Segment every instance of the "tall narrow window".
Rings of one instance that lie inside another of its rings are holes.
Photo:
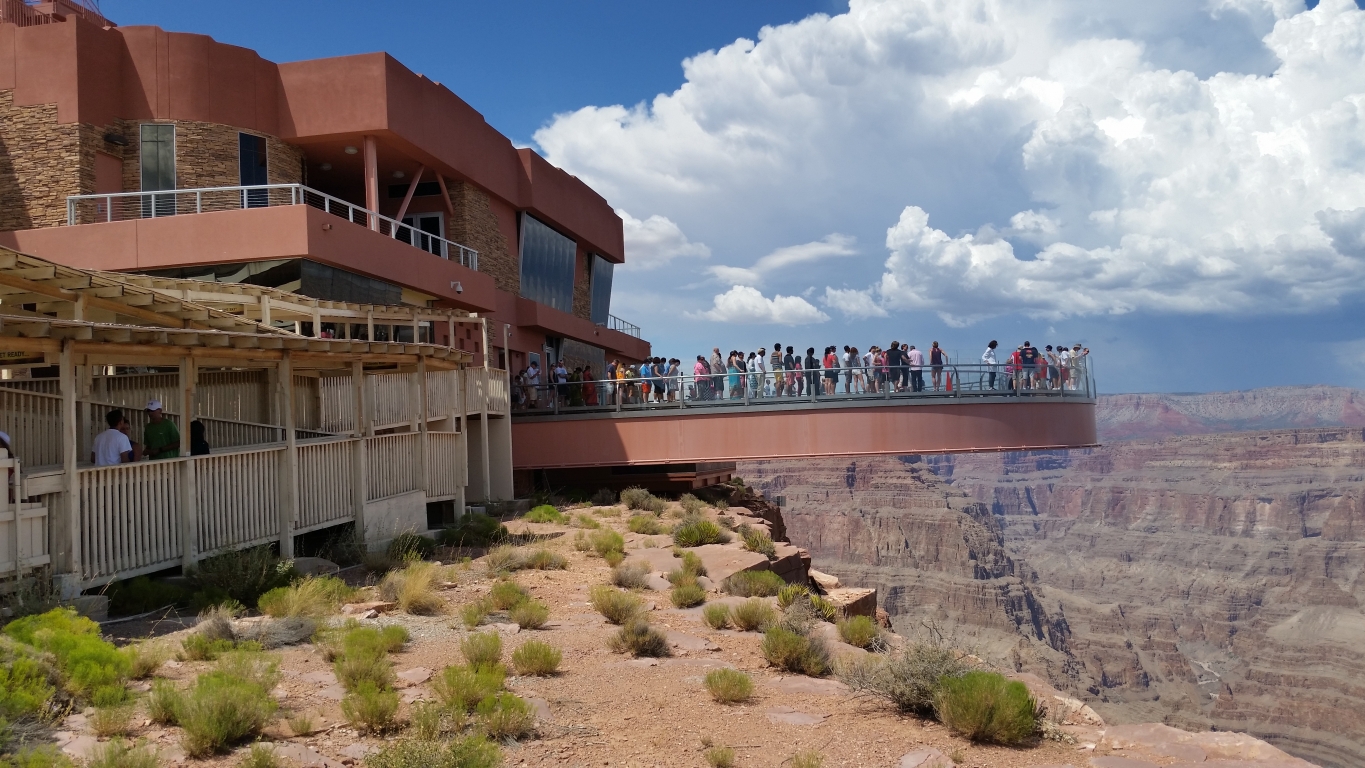
[[[239,132],[239,185],[245,187],[268,185],[266,141],[264,137]],[[266,207],[268,203],[268,191],[263,189],[243,190],[243,207]]]
[[[408,227],[398,229],[395,238],[436,255],[449,258],[445,248],[445,243],[440,239],[444,237],[443,225],[444,213],[426,213],[405,216],[401,222]]]
[[[173,125],[159,124],[143,124],[140,129],[141,191],[175,190],[176,186],[175,159],[175,129]],[[142,213],[144,217],[165,216],[175,214],[175,195],[170,194],[143,197]]]
[[[520,296],[565,312],[572,312],[576,247],[575,241],[560,234],[531,216],[522,214],[521,221],[520,266]]]
[[[591,321],[598,325],[607,325],[609,316],[614,264],[601,256],[594,254],[592,258],[592,264],[590,288],[591,292]]]

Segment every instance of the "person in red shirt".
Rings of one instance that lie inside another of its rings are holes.
[[[824,390],[826,395],[833,395],[837,386],[839,364],[835,351],[835,347],[831,346],[825,348],[825,353],[823,358],[824,376]]]

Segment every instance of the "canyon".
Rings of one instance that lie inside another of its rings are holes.
[[[814,566],[852,585],[877,587],[880,604],[900,634],[950,641],[1002,666],[1035,674],[1088,702],[1110,723],[1160,722],[1191,730],[1245,731],[1322,766],[1365,765],[1365,463],[1364,392],[1327,386],[1202,395],[1120,395],[1100,399],[1101,448],[1069,451],[756,462],[741,464],[737,474],[770,497],[781,497],[788,537],[811,554]]]

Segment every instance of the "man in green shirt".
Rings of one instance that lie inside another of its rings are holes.
[[[151,459],[176,458],[180,452],[180,436],[174,423],[164,417],[162,403],[158,400],[150,400],[146,408],[150,420],[144,430],[144,454]]]

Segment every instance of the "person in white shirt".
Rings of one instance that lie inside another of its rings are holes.
[[[858,356],[857,349],[846,345],[844,347],[844,353],[841,359],[844,377],[845,389],[846,394],[852,394],[855,390],[855,379],[857,378],[853,369],[857,366]]]
[[[988,378],[988,384],[987,389],[994,390],[995,386],[997,369],[997,360],[995,354],[995,350],[999,343],[995,340],[991,340],[981,358]]]
[[[526,382],[529,388],[529,399],[531,408],[537,408],[539,399],[540,389],[540,369],[537,362],[532,360],[526,372],[525,377]]]
[[[753,397],[765,397],[767,364],[766,359],[766,348],[760,347],[749,362],[751,388]]]
[[[131,462],[133,458],[133,447],[129,438],[121,429],[126,422],[122,411],[116,409],[105,415],[109,428],[94,438],[92,448],[91,461],[96,466],[109,466]]]

